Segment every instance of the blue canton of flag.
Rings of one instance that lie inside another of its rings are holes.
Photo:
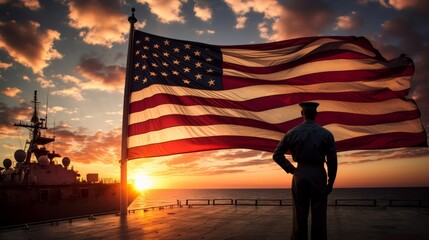
[[[222,55],[219,48],[211,45],[187,41],[176,40],[158,36],[139,31],[135,31],[133,49],[134,53],[133,58],[133,63],[131,75],[132,81],[132,91],[138,91],[153,84],[162,84],[172,86],[183,86],[191,88],[211,90],[222,90],[222,82],[221,78],[222,74]]]

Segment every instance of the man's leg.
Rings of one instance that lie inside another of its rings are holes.
[[[327,240],[327,195],[325,194],[326,182],[326,174],[320,174],[322,175],[317,177],[312,181],[313,185],[311,193],[311,240]]]
[[[309,211],[310,195],[308,194],[308,190],[304,179],[299,179],[298,173],[294,173],[294,176],[292,182],[293,211],[293,229],[292,240],[308,240],[308,217]]]

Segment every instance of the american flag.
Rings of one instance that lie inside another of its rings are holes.
[[[132,48],[131,85],[128,127],[128,159],[142,158],[216,149],[245,148],[272,152],[285,132],[302,122],[298,103],[305,101],[314,101],[319,103],[317,122],[335,135],[337,151],[367,149],[378,149],[427,145],[427,136],[420,120],[420,113],[415,103],[407,98],[414,69],[413,61],[404,55],[388,61],[363,37],[311,37],[261,44],[234,46],[218,46],[158,36],[135,30]]]

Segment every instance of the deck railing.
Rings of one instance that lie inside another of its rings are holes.
[[[416,199],[418,200],[398,199],[334,199],[329,201],[328,202],[328,206],[332,206],[371,207],[375,207],[379,206],[384,207],[429,207],[429,200],[424,200]],[[248,199],[242,198],[244,199],[186,199],[184,202],[184,206],[209,205],[221,205],[254,206],[292,206],[292,199]],[[177,205],[182,206],[182,201],[177,199]]]

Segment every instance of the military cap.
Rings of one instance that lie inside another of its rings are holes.
[[[316,110],[316,109],[319,105],[319,103],[313,102],[303,102],[298,104],[301,106],[302,110]]]

